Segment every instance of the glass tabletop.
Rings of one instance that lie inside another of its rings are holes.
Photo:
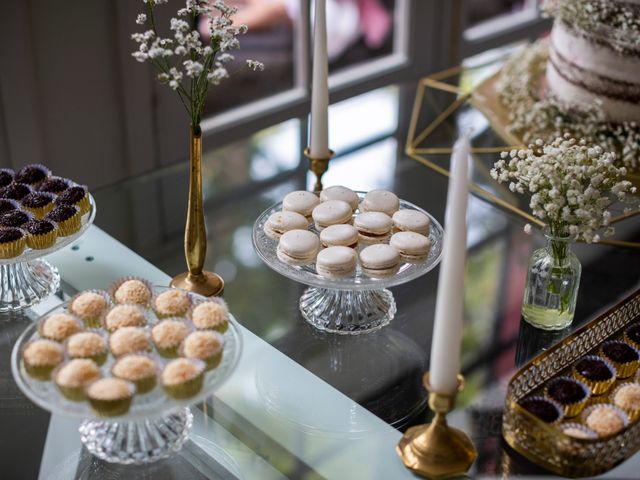
[[[389,326],[370,334],[350,337],[320,333],[305,323],[298,309],[298,299],[305,287],[280,275],[261,262],[251,243],[252,226],[259,213],[291,191],[312,186],[300,148],[289,130],[298,124],[293,120],[240,142],[205,154],[204,173],[208,244],[207,268],[224,276],[226,284],[224,297],[243,329],[245,348],[237,373],[214,395],[192,409],[195,419],[191,438],[180,454],[144,468],[112,465],[97,460],[81,448],[75,420],[48,414],[33,405],[20,393],[11,376],[8,359],[14,340],[38,312],[84,288],[103,288],[122,275],[142,275],[161,285],[185,269],[182,246],[187,193],[187,164],[161,169],[94,192],[98,210],[95,227],[73,245],[47,258],[60,268],[64,284],[59,296],[22,315],[2,315],[1,363],[0,458],[5,478],[243,478],[328,478],[381,479],[412,478],[393,450],[404,429],[427,420],[426,395],[420,381],[428,366],[438,277],[437,270],[393,289],[399,312]],[[500,435],[505,386],[516,368],[569,333],[537,331],[521,321],[520,312],[528,256],[544,242],[540,233],[529,236],[523,232],[524,220],[474,195],[469,203],[463,368],[467,384],[449,421],[471,435],[480,455],[469,473],[472,478],[544,475],[541,471],[508,449]],[[325,185],[343,184],[357,190],[387,188],[443,221],[447,184],[445,178],[402,154],[415,85],[401,85],[354,98],[332,112],[332,123],[370,125],[371,136],[351,145],[347,133],[331,132],[342,147],[324,178]],[[639,287],[640,256],[636,249],[602,245],[576,245],[583,269],[574,329]],[[477,142],[495,134],[471,107],[450,122],[432,142],[451,145],[460,126],[478,117]],[[391,132],[380,126],[389,122],[361,113],[388,107],[391,103],[398,113]],[[636,478],[640,460],[634,457],[603,477]],[[619,223],[617,239],[640,240],[639,222]]]

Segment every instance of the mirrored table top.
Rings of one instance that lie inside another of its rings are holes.
[[[420,381],[428,366],[438,277],[437,270],[393,290],[399,311],[390,325],[378,331],[353,337],[319,333],[305,323],[298,309],[298,299],[305,287],[278,275],[259,260],[251,245],[251,229],[257,215],[290,191],[312,186],[295,134],[299,121],[293,120],[235,144],[205,154],[204,176],[208,242],[207,267],[226,278],[225,299],[243,328],[245,348],[238,371],[209,400],[192,408],[196,421],[189,441],[178,456],[144,467],[124,467],[101,462],[82,449],[77,431],[78,421],[42,411],[21,395],[11,376],[8,359],[14,341],[27,323],[56,303],[82,289],[103,288],[123,275],[141,275],[162,286],[184,269],[182,243],[187,187],[187,164],[180,164],[95,191],[98,213],[95,225],[76,244],[48,257],[60,270],[64,282],[60,294],[26,314],[1,316],[0,459],[4,478],[66,479],[71,478],[212,478],[267,479],[292,478],[381,479],[412,478],[393,451],[404,429],[427,420],[426,395]],[[545,474],[506,448],[500,432],[505,386],[516,368],[566,335],[569,331],[550,333],[533,329],[521,321],[520,309],[528,256],[544,242],[539,232],[529,237],[523,232],[524,220],[472,195],[469,203],[463,368],[467,384],[449,421],[470,434],[480,455],[469,474],[471,478]],[[416,86],[395,86],[349,100],[332,111],[338,122],[370,125],[373,137],[351,146],[341,137],[343,153],[333,160],[324,185],[343,184],[357,190],[386,188],[427,210],[443,222],[447,179],[402,154],[406,133],[405,120]],[[574,328],[591,319],[639,286],[640,257],[638,250],[604,245],[575,245],[583,270]],[[634,457],[603,477],[636,478],[640,460]],[[619,239],[639,240],[640,224],[627,221],[619,226]],[[377,120],[368,113],[373,107],[397,112],[389,131],[389,119]],[[433,139],[451,145],[458,125],[452,120],[447,138]],[[493,134],[485,124],[481,138]]]

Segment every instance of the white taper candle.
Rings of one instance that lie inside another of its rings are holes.
[[[313,43],[313,64],[311,117],[310,140],[310,154],[312,158],[329,158],[328,119],[329,94],[328,83],[328,65],[327,42],[326,13],[326,0],[315,0],[315,23]]]

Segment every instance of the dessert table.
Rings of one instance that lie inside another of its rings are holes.
[[[94,192],[99,212],[94,225],[76,242],[46,258],[61,270],[61,291],[31,311],[0,315],[0,461],[5,479],[119,478],[260,479],[302,478],[351,479],[413,479],[394,451],[404,429],[425,421],[427,398],[420,381],[428,366],[437,284],[435,271],[393,289],[399,312],[388,326],[369,334],[352,337],[319,332],[305,322],[298,309],[298,300],[305,287],[280,275],[261,262],[251,244],[252,226],[257,216],[289,191],[306,188],[309,180],[299,144],[282,142],[277,128],[256,139],[249,138],[207,157],[203,166],[210,252],[206,267],[223,275],[226,285],[224,297],[241,327],[244,349],[237,371],[215,394],[193,408],[194,425],[190,438],[178,455],[146,466],[127,466],[104,463],[82,449],[77,429],[80,421],[42,411],[22,396],[11,375],[9,361],[12,345],[29,321],[80,290],[105,287],[123,275],[138,275],[165,286],[173,274],[183,270],[182,233],[186,196],[187,164],[167,167]],[[569,332],[541,332],[521,322],[520,311],[528,256],[544,241],[539,233],[529,236],[523,233],[524,219],[475,196],[470,198],[465,327],[462,365],[467,385],[448,421],[470,435],[480,455],[468,475],[473,479],[547,475],[509,449],[501,437],[501,422],[506,384],[516,368]],[[382,119],[368,118],[378,136],[334,158],[324,184],[344,184],[354,189],[386,188],[426,210],[442,223],[447,185],[446,178],[399,153],[407,134],[404,120],[386,130]],[[637,249],[610,245],[577,245],[576,252],[584,266],[574,329],[639,287],[640,256]],[[395,86],[367,100],[393,106],[407,116],[416,85]],[[640,457],[633,457],[602,478],[637,478]],[[634,242],[640,239],[638,222],[619,223],[617,238]],[[456,135],[454,118],[449,129],[429,137],[434,146],[451,145]],[[376,172],[366,166],[372,157],[378,162]],[[482,138],[494,135],[486,121]]]

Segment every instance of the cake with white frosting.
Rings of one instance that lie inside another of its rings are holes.
[[[603,120],[616,123],[640,121],[640,0],[546,0],[544,9],[555,17],[550,43],[549,56],[546,73],[547,95],[552,96],[569,111],[579,113],[598,109]]]

